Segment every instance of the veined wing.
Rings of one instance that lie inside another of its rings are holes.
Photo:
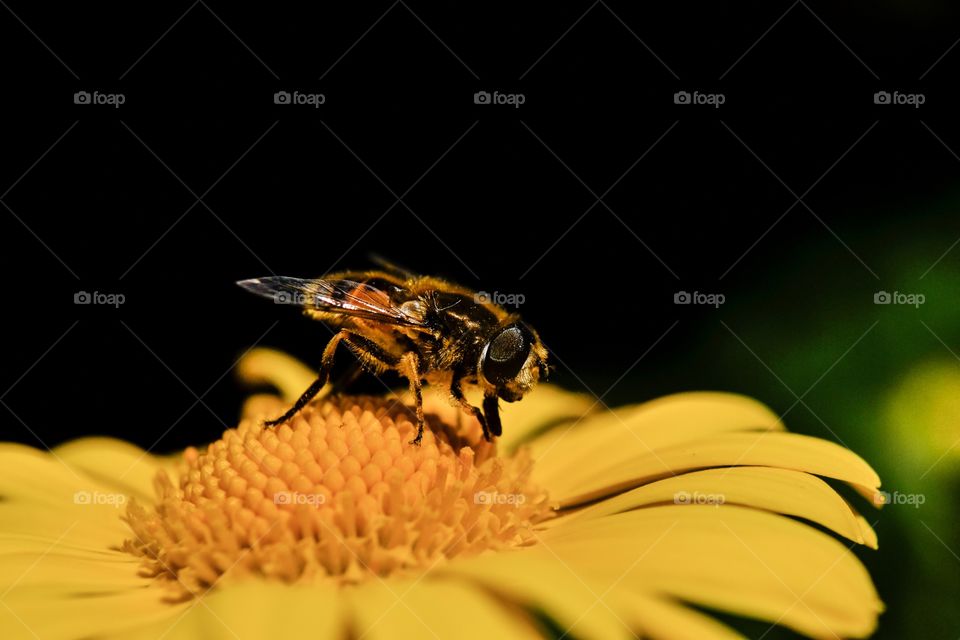
[[[282,276],[272,276],[239,281],[237,285],[260,296],[272,299],[278,304],[291,304],[311,309],[357,317],[384,323],[411,326],[423,326],[420,317],[408,313],[394,303],[386,292],[364,283],[351,280],[306,279]]]

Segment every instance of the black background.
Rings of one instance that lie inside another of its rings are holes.
[[[601,394],[626,371],[638,384],[613,387],[610,400],[638,399],[682,387],[721,386],[723,381],[696,364],[717,329],[715,313],[672,304],[676,290],[721,291],[731,303],[774,291],[773,267],[791,253],[801,261],[816,253],[814,280],[846,279],[875,289],[871,234],[895,236],[917,206],[954,185],[959,163],[947,146],[960,148],[953,91],[960,56],[948,51],[959,34],[949,4],[880,4],[858,10],[800,3],[645,6],[618,3],[566,6],[371,4],[347,15],[335,8],[308,14],[288,6],[266,9],[199,3],[151,8],[11,5],[1,27],[8,50],[2,231],[7,347],[3,370],[4,404],[19,417],[6,438],[50,445],[80,434],[108,433],[165,451],[208,440],[235,417],[242,391],[228,372],[236,357],[254,343],[285,348],[315,364],[327,332],[288,310],[249,297],[231,284],[237,279],[270,274],[317,276],[332,269],[365,268],[372,250],[421,272],[443,275],[477,289],[525,295],[523,310],[562,363],[554,381]],[[876,90],[924,93],[922,108],[873,104]],[[123,293],[122,308],[73,305],[75,291]],[[273,104],[273,92],[323,92],[322,107]],[[122,92],[124,105],[73,105],[74,91]],[[675,105],[678,90],[724,93],[723,106]],[[523,106],[473,104],[474,91],[522,92]],[[960,226],[943,215],[946,234]]]
[[[562,363],[554,381],[601,394],[633,364],[629,377],[645,382],[611,398],[624,400],[719,383],[694,364],[676,377],[677,358],[709,358],[691,347],[716,330],[715,315],[672,303],[676,290],[722,291],[730,303],[770,292],[770,266],[786,253],[818,253],[822,279],[845,278],[873,288],[871,245],[850,246],[860,236],[911,227],[911,208],[953,186],[960,165],[947,146],[959,146],[953,90],[960,56],[947,53],[959,33],[947,4],[881,4],[859,11],[807,4],[637,6],[617,3],[568,6],[372,4],[347,15],[336,7],[309,14],[285,5],[269,10],[201,4],[149,8],[9,6],[1,32],[8,51],[2,224],[7,349],[3,371],[4,402],[22,421],[7,438],[50,445],[81,434],[108,433],[165,451],[212,438],[235,417],[242,391],[227,372],[237,356],[254,343],[285,348],[315,364],[327,332],[291,311],[248,297],[232,284],[236,279],[271,274],[317,276],[332,269],[365,268],[372,250],[421,272],[443,275],[477,289],[525,295],[523,310]],[[924,93],[922,108],[873,104],[876,90]],[[122,308],[73,305],[75,291],[123,293]],[[673,104],[678,90],[724,93],[722,107]],[[323,92],[322,107],[273,104],[273,92]],[[124,105],[73,105],[74,91],[122,92]],[[473,104],[474,91],[522,92],[523,106]],[[945,233],[960,226],[944,215]]]
[[[118,436],[161,453],[212,440],[235,420],[244,393],[230,367],[253,344],[283,348],[315,366],[329,331],[289,309],[249,296],[232,284],[239,279],[272,274],[318,276],[333,269],[366,268],[373,251],[420,272],[442,275],[479,290],[524,295],[521,311],[553,350],[557,384],[602,395],[612,405],[685,389],[714,388],[742,391],[771,373],[739,343],[831,318],[806,315],[807,301],[838,285],[870,295],[891,275],[878,267],[906,236],[930,237],[929,264],[960,236],[960,218],[937,204],[956,193],[960,143],[955,86],[960,59],[958,10],[948,2],[813,3],[424,3],[411,1],[314,8],[213,2],[57,6],[13,2],[0,9],[0,41],[5,49],[0,258],[4,272],[3,438],[42,447],[90,433]],[[723,292],[723,308],[674,305],[676,291]],[[275,91],[324,93],[321,107],[273,104]],[[674,104],[675,91],[722,92],[721,107]],[[924,94],[922,107],[874,104],[876,91]],[[474,104],[477,91],[524,94],[521,107]],[[123,306],[75,305],[78,291],[124,294]],[[73,104],[77,91],[124,94],[123,106]],[[782,411],[793,401],[788,397],[764,399]],[[960,251],[937,268],[955,268]]]

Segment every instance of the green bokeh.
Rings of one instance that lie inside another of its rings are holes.
[[[724,292],[729,302],[715,312],[681,317],[681,329],[691,337],[657,381],[632,376],[607,397],[618,402],[694,387],[731,390],[757,397],[782,415],[789,429],[843,443],[866,459],[880,473],[884,489],[901,502],[879,510],[851,491],[843,493],[878,531],[880,550],[853,549],[870,570],[887,610],[881,618],[877,638],[957,638],[960,632],[960,526],[960,275],[960,244],[947,252],[960,234],[960,197],[924,206],[906,222],[878,222],[865,215],[863,222],[828,231],[823,228],[823,237],[796,244],[769,262],[747,258],[739,268],[764,270],[754,279],[742,278],[738,287],[719,281],[715,290]],[[924,295],[922,305],[875,304],[874,295],[879,291]],[[749,638],[765,634],[769,625],[733,621]],[[796,637],[777,628],[762,637],[766,639]]]

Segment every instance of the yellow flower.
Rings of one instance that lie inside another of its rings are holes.
[[[479,425],[436,396],[425,401],[431,427],[419,448],[407,444],[413,430],[408,409],[394,399],[342,397],[316,401],[288,425],[265,431],[257,425],[303,387],[309,370],[276,352],[257,351],[241,365],[246,378],[273,381],[285,397],[255,396],[248,401],[240,425],[203,450],[189,449],[179,456],[157,458],[118,440],[88,437],[45,452],[14,444],[0,444],[0,638],[52,638],[504,638],[561,635],[579,638],[729,638],[737,634],[703,611],[712,609],[768,621],[813,637],[861,637],[871,634],[882,606],[868,573],[850,550],[857,543],[876,548],[876,536],[867,522],[819,476],[847,483],[873,503],[880,479],[862,459],[836,444],[786,432],[774,414],[752,399],[724,393],[683,393],[610,412],[597,410],[590,398],[544,385],[524,401],[503,407],[505,433],[494,446],[481,440]]]

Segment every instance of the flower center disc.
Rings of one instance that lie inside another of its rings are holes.
[[[498,457],[494,446],[483,441],[468,447],[451,426],[428,414],[421,447],[408,444],[416,432],[409,409],[395,400],[371,397],[338,397],[309,404],[291,422],[272,429],[262,427],[262,420],[245,420],[201,453],[191,447],[185,452],[178,485],[162,470],[156,477],[157,505],[149,509],[131,503],[126,516],[134,536],[123,544],[127,551],[143,557],[150,574],[171,578],[183,597],[200,594],[225,576],[255,575],[292,582],[324,578],[352,584],[370,576],[431,567],[442,559],[529,544],[532,540],[531,526],[552,516],[546,493],[530,484],[531,459],[524,453],[508,458]]]

